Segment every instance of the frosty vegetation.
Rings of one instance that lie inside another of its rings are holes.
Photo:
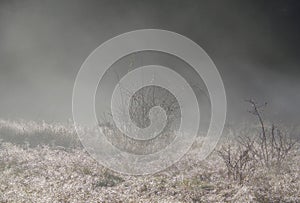
[[[72,124],[48,124],[44,122],[8,121],[0,120],[0,202],[300,202],[300,159],[299,144],[290,136],[288,131],[272,125],[267,125],[261,116],[260,106],[253,101],[249,101],[253,107],[251,111],[259,120],[259,126],[253,130],[252,126],[241,129],[226,128],[224,137],[215,151],[204,162],[197,159],[197,149],[201,146],[201,142],[196,141],[190,151],[180,161],[164,171],[153,175],[145,176],[128,176],[116,173],[104,168],[88,155],[81,145],[78,139]]]

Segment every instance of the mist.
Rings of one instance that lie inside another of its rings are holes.
[[[295,1],[253,1],[249,2],[231,1],[125,1],[35,1],[1,1],[0,10],[0,117],[6,119],[22,119],[56,121],[66,121],[72,118],[72,91],[76,76],[83,62],[90,53],[101,44],[111,38],[122,33],[138,29],[154,28],[168,30],[184,35],[197,43],[205,50],[215,63],[222,77],[226,90],[228,102],[228,121],[238,122],[252,116],[247,114],[248,104],[243,100],[251,98],[263,103],[269,102],[266,112],[268,117],[274,120],[299,124],[300,105],[299,56],[300,51],[299,8],[300,4]]]

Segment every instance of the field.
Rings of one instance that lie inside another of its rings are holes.
[[[300,153],[298,144],[296,143],[279,165],[272,165],[256,164],[254,168],[244,168],[237,174],[230,170],[223,155],[228,146],[232,146],[232,151],[236,156],[231,161],[240,156],[238,153],[241,149],[230,141],[229,130],[224,131],[228,140],[222,139],[218,147],[205,161],[197,160],[197,149],[202,144],[196,142],[189,152],[177,163],[164,171],[153,175],[143,176],[131,176],[119,174],[104,168],[88,155],[81,145],[71,124],[48,124],[44,122],[10,121],[0,120],[0,202],[300,202]],[[250,166],[251,160],[246,165]],[[235,176],[240,174],[242,178]]]

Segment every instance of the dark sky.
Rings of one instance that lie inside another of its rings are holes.
[[[199,1],[172,0],[166,1],[144,1],[140,0],[132,1],[116,1],[112,0],[88,1],[68,1],[52,0],[46,1],[1,1],[0,8],[0,118],[11,119],[22,118],[26,119],[54,121],[65,121],[71,117],[72,90],[76,75],[85,58],[97,47],[105,41],[119,34],[137,29],[154,28],[173,31],[188,37],[200,45],[212,58],[220,72],[225,86],[228,98],[228,119],[235,121],[247,115],[247,105],[243,99],[253,98],[262,102],[269,101],[268,113],[275,119],[298,122],[300,113],[300,56],[300,1],[295,0],[261,1],[223,1],[215,0]]]

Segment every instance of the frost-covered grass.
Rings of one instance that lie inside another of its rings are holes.
[[[197,147],[195,147],[177,163],[163,172],[154,175],[144,176],[127,176],[113,172],[104,168],[93,159],[78,145],[78,141],[72,125],[51,124],[19,121],[20,122],[0,121],[0,137],[2,141],[0,147],[0,202],[300,202],[300,156],[299,149],[295,147],[283,164],[281,170],[260,166],[241,184],[227,176],[226,166],[216,152],[212,153],[205,161],[197,160]],[[52,144],[45,145],[50,140]],[[71,145],[69,142],[77,143]]]
[[[39,145],[57,146],[67,148],[75,148],[82,147],[76,133],[74,126],[70,122],[66,124],[56,123],[49,124],[45,122],[41,122],[27,121],[22,120],[16,121],[0,120],[0,140],[3,142],[8,142],[13,143],[17,145],[27,145],[30,147],[35,147]]]

